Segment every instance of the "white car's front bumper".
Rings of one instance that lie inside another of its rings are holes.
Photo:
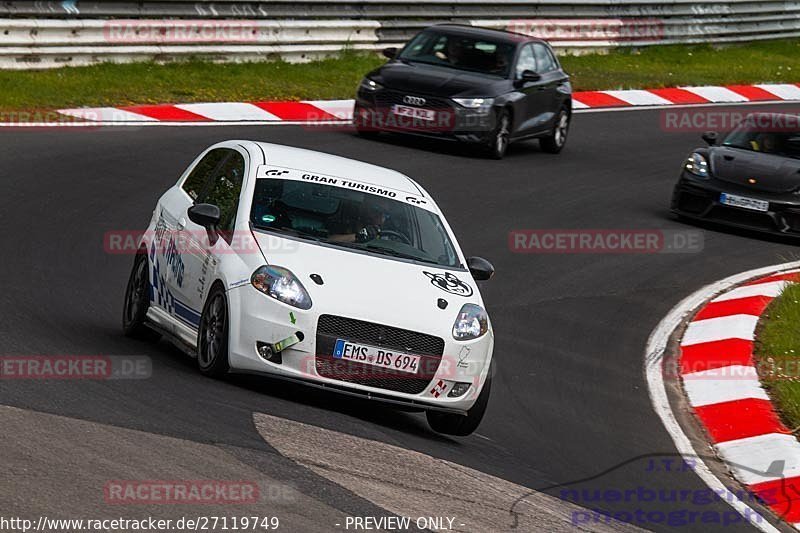
[[[451,334],[452,322],[431,325],[417,335],[440,338],[443,343],[441,358],[436,366],[436,355],[426,355],[432,372],[415,375],[398,372],[393,374],[391,380],[386,380],[386,371],[358,363],[349,363],[347,372],[330,374],[330,363],[342,364],[340,360],[332,361],[329,343],[322,339],[327,348],[320,348],[324,353],[317,354],[318,338],[317,325],[321,314],[335,315],[335,310],[300,310],[276,301],[261,293],[248,284],[228,291],[231,318],[230,327],[230,363],[233,370],[266,373],[356,393],[378,399],[425,408],[427,407],[465,412],[474,404],[487,378],[490,367],[494,341],[491,325],[488,333],[477,339],[464,342],[455,341]],[[282,351],[278,361],[270,362],[258,354],[258,343],[275,344],[299,333],[302,340]],[[472,383],[466,393],[457,397],[449,396],[456,382]],[[382,323],[390,328],[413,329],[402,325]],[[370,322],[369,317],[359,316],[347,318]],[[328,340],[339,333],[329,331],[325,334]],[[330,378],[320,375],[327,367]],[[361,337],[358,341],[370,344],[369,339]],[[348,339],[347,331],[343,331],[340,338]],[[391,346],[402,352],[403,347]]]

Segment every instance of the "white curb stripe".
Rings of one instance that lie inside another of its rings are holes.
[[[644,90],[608,90],[606,91],[601,91],[635,106],[642,105],[670,105],[672,102],[651,92]]]
[[[178,104],[175,107],[203,116],[211,120],[218,121],[224,121],[228,120],[237,121],[251,120],[264,121],[280,121],[280,118],[254,105],[247,103],[239,103],[232,102],[228,103],[209,103],[187,104]]]
[[[101,108],[83,108],[59,110],[59,113],[69,116],[93,122],[112,122],[139,121],[156,122],[157,119],[120,109],[111,107],[105,107]]]
[[[353,113],[353,107],[354,105],[353,100],[332,100],[328,101],[303,101],[341,119],[347,120],[352,119]]]
[[[731,90],[724,87],[709,86],[707,87],[679,87],[682,89],[689,91],[702,97],[712,102],[745,102],[749,101],[747,98]]]
[[[784,100],[800,100],[800,87],[790,84],[760,84],[755,86],[760,88]]]
[[[749,340],[753,340],[755,330],[759,317],[745,314],[725,316],[703,320],[694,321],[689,324],[681,342],[681,346],[685,346],[734,338]]]
[[[777,297],[789,283],[783,280],[759,284],[742,286],[727,292],[710,301],[713,302],[720,302],[756,296],[763,296],[773,298]]]
[[[788,478],[800,475],[800,442],[791,434],[778,434],[774,433],[720,443],[716,445],[719,453],[739,480],[747,485],[771,481],[784,477]],[[777,461],[785,461],[784,469],[769,473],[770,466]]]
[[[733,365],[706,371],[683,374],[684,386],[691,405],[697,407],[738,400],[749,399],[769,399],[765,390],[761,387],[756,370],[753,366]]]

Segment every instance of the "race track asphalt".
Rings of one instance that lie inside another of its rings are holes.
[[[704,491],[705,485],[689,470],[677,467],[674,445],[651,407],[643,373],[643,352],[648,334],[678,301],[701,286],[731,274],[797,257],[792,244],[714,228],[696,228],[671,218],[667,208],[672,187],[686,151],[702,143],[698,133],[674,133],[662,129],[662,110],[576,114],[567,148],[558,156],[543,153],[531,141],[512,146],[504,161],[483,160],[456,146],[391,136],[374,142],[334,128],[282,127],[159,127],[40,130],[0,130],[0,163],[4,185],[0,200],[3,223],[1,332],[3,354],[147,355],[153,360],[153,376],[146,380],[102,382],[0,381],[0,404],[40,412],[30,417],[30,440],[16,441],[9,435],[0,436],[0,453],[16,445],[0,477],[0,508],[29,512],[77,509],[100,490],[67,473],[95,468],[78,459],[85,444],[80,432],[49,432],[46,414],[224,449],[248,466],[289,482],[319,505],[351,513],[373,514],[381,509],[275,455],[253,425],[254,411],[398,446],[457,463],[527,487],[557,495],[569,488],[576,504],[611,511],[706,511],[721,517],[732,510],[722,502],[672,501],[677,491]],[[496,277],[481,288],[496,331],[496,375],[488,413],[476,436],[455,440],[432,434],[422,416],[257,377],[236,377],[220,382],[200,377],[191,361],[166,342],[152,344],[123,338],[120,328],[121,305],[132,257],[105,253],[102,240],[107,231],[144,229],[159,195],[176,180],[187,164],[210,143],[233,138],[262,140],[324,151],[397,169],[422,183],[442,207],[466,254],[486,257],[496,265]],[[704,246],[700,253],[595,254],[522,254],[510,252],[507,235],[514,229],[699,230]],[[50,466],[62,476],[40,471],[23,447],[39,448],[39,438],[54,444],[65,459]],[[664,492],[623,502],[596,491],[641,489]],[[693,522],[689,531],[746,530],[741,526]],[[655,515],[641,526],[657,531],[671,528]],[[142,456],[144,462],[175,461],[176,454]],[[22,480],[36,478],[30,493],[19,495]],[[59,500],[58,493],[73,491],[83,497]],[[106,468],[102,446],[93,458]],[[114,447],[113,431],[107,434],[109,455]],[[182,459],[190,469],[194,457],[188,452]]]

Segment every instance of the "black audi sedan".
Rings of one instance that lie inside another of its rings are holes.
[[[366,75],[357,89],[353,123],[360,135],[373,136],[382,131],[402,132],[481,144],[488,156],[502,158],[510,142],[537,137],[544,152],[559,153],[565,145],[571,117],[571,87],[568,75],[564,72],[550,46],[544,41],[520,34],[497,30],[452,24],[440,24],[425,29],[409,41],[402,49],[386,48],[383,53],[391,60]]]
[[[702,135],[708,146],[697,148],[690,153],[684,163],[672,197],[671,210],[682,217],[712,221],[732,226],[775,234],[800,236],[800,116],[770,113],[749,114],[718,146],[716,132],[708,132]]]

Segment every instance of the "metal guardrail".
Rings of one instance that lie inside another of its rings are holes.
[[[427,0],[424,4],[414,0],[272,0],[268,2],[162,0],[158,1],[13,1],[0,2],[0,68],[30,68],[87,64],[101,61],[172,60],[191,56],[226,61],[260,60],[280,57],[295,62],[336,53],[345,47],[357,50],[372,50],[402,43],[422,28],[437,22],[454,22],[507,29],[543,37],[559,48],[578,52],[590,49],[675,43],[724,43],[800,36],[800,0],[713,0],[699,1],[677,0],[480,0]]]

